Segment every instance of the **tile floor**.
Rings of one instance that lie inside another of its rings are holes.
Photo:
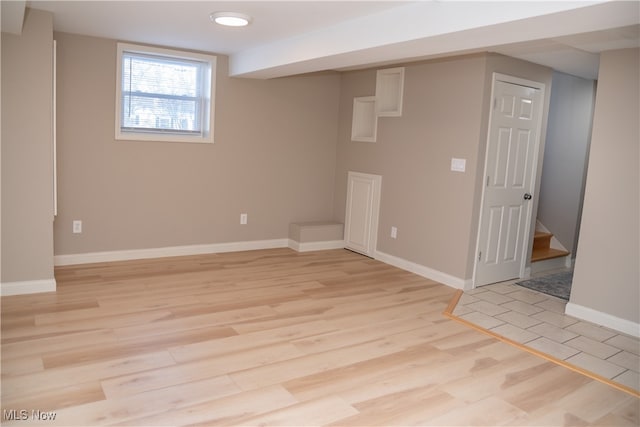
[[[640,391],[640,339],[565,315],[564,312],[566,301],[552,296],[536,292],[516,285],[516,280],[481,287],[464,293],[455,308],[453,314],[476,325],[529,347],[540,351],[634,389]]]

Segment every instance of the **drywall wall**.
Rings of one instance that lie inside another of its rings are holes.
[[[49,12],[27,9],[22,34],[18,35],[2,33],[2,123],[1,127],[2,145],[2,231],[1,236],[2,252],[2,282],[26,282],[44,280],[53,280],[53,229],[52,94],[52,81],[53,18]]]
[[[374,95],[376,69],[343,73],[342,81],[334,217],[344,220],[347,174],[349,170],[383,175],[380,220],[378,232],[378,251],[421,265],[461,280],[470,281],[473,273],[484,169],[484,164],[493,72],[498,72],[541,82],[550,87],[552,73],[550,69],[523,61],[493,54],[456,57],[406,65],[403,113],[401,117],[379,117],[377,142],[371,143],[350,141],[353,97]],[[466,159],[466,171],[462,173],[450,171],[452,157]],[[545,132],[549,97],[547,92],[542,128]],[[390,238],[390,229],[393,225],[399,229],[397,239]],[[541,142],[541,151],[544,146],[544,133]]]
[[[596,82],[554,71],[553,86],[549,110],[549,117],[537,217],[542,224],[551,231],[564,247],[575,256],[581,215],[592,123]]]
[[[55,34],[58,45],[58,162],[59,214],[55,224],[55,255],[287,238],[290,222],[328,220],[332,215],[340,77],[336,72],[263,81],[228,78],[226,57],[218,56],[214,144],[116,141],[114,135],[116,68],[116,41],[68,34]],[[72,234],[72,220],[83,220],[83,234]],[[248,225],[239,225],[240,213],[248,213]]]
[[[592,136],[580,234],[577,251],[570,303],[638,324],[640,323],[640,233],[640,130],[638,124],[640,113],[640,49],[626,49],[601,53],[599,75],[594,114]]]
[[[470,56],[406,65],[405,71],[403,112],[401,117],[379,117],[376,143],[351,141],[351,129],[353,97],[375,95],[376,69],[344,73],[342,78],[336,183],[335,217],[342,221],[345,214],[347,172],[353,171],[383,175],[377,250],[461,279],[467,278],[468,246],[476,240],[471,231],[478,152],[484,94],[485,57],[481,55]],[[452,172],[450,167],[451,157],[466,158],[466,173]],[[393,225],[398,229],[397,239],[390,238],[390,230]]]

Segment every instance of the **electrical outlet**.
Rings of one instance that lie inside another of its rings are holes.
[[[240,224],[242,225],[246,225],[248,221],[248,215],[245,213],[241,213],[240,216]]]
[[[391,228],[391,238],[396,239],[397,237],[397,227],[393,226]]]
[[[82,221],[80,220],[73,220],[73,228],[72,226],[73,232],[74,234],[78,234],[82,233]]]

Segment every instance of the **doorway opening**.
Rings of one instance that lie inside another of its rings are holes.
[[[473,281],[475,287],[512,279],[524,276],[533,214],[536,175],[541,134],[545,88],[545,84],[494,72],[492,88],[492,106],[490,114],[484,172],[484,179],[477,244],[477,253]]]

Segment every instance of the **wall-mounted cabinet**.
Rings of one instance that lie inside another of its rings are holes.
[[[379,70],[377,71],[376,82],[377,116],[396,117],[402,115],[404,76],[405,67],[394,68]]]
[[[377,128],[377,117],[376,96],[368,96],[366,97],[358,97],[354,98],[353,108],[352,131],[351,139],[354,141],[375,142],[376,140]]]

